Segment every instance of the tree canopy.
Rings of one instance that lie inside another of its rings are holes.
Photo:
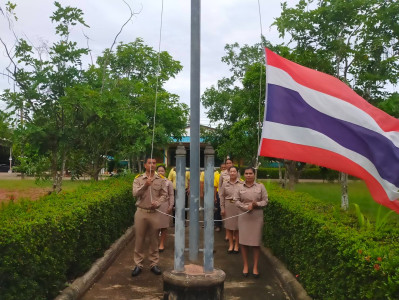
[[[10,48],[2,41],[10,62],[6,75],[15,83],[16,89],[6,89],[0,98],[7,103],[8,108],[13,115],[15,129],[13,140],[15,151],[20,163],[19,171],[45,175],[50,168],[55,188],[60,189],[62,175],[67,169],[76,175],[87,173],[96,179],[106,160],[111,156],[138,162],[151,147],[154,116],[156,117],[154,146],[155,151],[166,145],[170,139],[182,137],[187,121],[187,107],[179,102],[178,96],[170,93],[164,88],[164,84],[182,69],[181,64],[164,51],[159,53],[159,67],[158,63],[158,53],[139,38],[131,42],[118,44],[115,49],[104,49],[103,54],[90,64],[83,64],[84,59],[89,53],[90,49],[79,45],[71,39],[70,32],[73,27],[86,26],[82,10],[55,2],[55,11],[51,17],[58,39],[54,44],[35,47],[27,39],[17,38],[15,47]],[[11,15],[15,7],[8,4],[7,11]],[[157,109],[154,115],[155,101],[157,99]]]

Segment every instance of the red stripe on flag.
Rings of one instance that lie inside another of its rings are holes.
[[[338,98],[355,106],[369,114],[385,132],[392,131],[399,131],[399,124],[398,120],[375,107],[361,97],[348,86],[338,79],[332,76],[300,65],[284,58],[278,55],[265,47],[266,55],[266,64],[280,69],[286,72],[298,83],[309,88],[334,97]]]
[[[343,156],[333,152],[315,147],[300,145],[288,142],[268,139],[263,138],[260,149],[260,156],[273,157],[304,162],[318,165],[333,169],[339,170],[346,173],[360,178],[364,180],[374,200],[382,205],[387,207],[399,213],[399,200],[390,201],[384,189],[376,179],[363,168],[349,159]]]

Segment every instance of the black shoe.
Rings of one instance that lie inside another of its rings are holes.
[[[227,250],[227,253],[230,254],[234,253],[234,250]]]
[[[152,272],[156,275],[161,275],[162,273],[161,269],[157,266],[156,265],[151,268],[151,272]]]
[[[138,266],[136,266],[133,270],[131,274],[132,277],[138,276],[141,272],[143,270]]]
[[[248,273],[243,273],[245,272],[242,273],[243,277],[248,277]]]
[[[159,249],[159,251],[160,253],[164,252],[165,249],[163,248],[164,249]]]
[[[258,274],[253,274],[254,279],[255,278],[259,278],[260,276],[259,272]]]
[[[240,253],[240,252],[239,248],[238,250],[233,250],[233,253],[236,254]]]

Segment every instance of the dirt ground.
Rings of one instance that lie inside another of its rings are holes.
[[[51,189],[47,187],[38,187],[22,189],[12,189],[14,179],[15,180],[21,180],[20,174],[16,173],[10,173],[0,172],[0,179],[5,180],[9,180],[10,184],[10,188],[4,189],[0,187],[0,202],[9,202],[10,200],[17,201],[23,198],[28,198],[32,200],[36,200],[45,195],[49,193]],[[34,180],[34,178],[27,177],[26,180]]]
[[[8,190],[0,189],[0,203],[3,202],[7,202],[11,200],[16,201],[23,198],[28,198],[32,200],[36,200],[43,196],[48,194],[50,190],[51,189],[45,188],[30,188],[32,189],[20,190]]]

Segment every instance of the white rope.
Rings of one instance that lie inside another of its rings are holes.
[[[152,138],[151,149],[151,161],[153,157],[154,140],[155,134],[156,115],[157,107],[158,87],[159,83],[160,65],[160,53],[162,37],[162,33],[163,15],[163,0],[162,0],[161,15],[161,19],[159,33],[158,55],[157,69],[156,74],[156,82],[155,101],[154,107],[153,126]]]
[[[250,212],[249,209],[248,211],[241,213],[237,215],[232,216],[227,218],[217,220],[213,220],[216,222],[220,222],[233,218],[243,215]],[[155,209],[155,211],[173,218],[177,218],[175,216],[168,214],[159,210],[160,209]],[[184,221],[189,221],[187,222],[191,221],[189,219],[185,219]],[[199,223],[203,223],[205,221],[198,221]]]
[[[256,172],[255,181],[257,177],[257,172],[259,165],[259,155],[260,137],[261,117],[261,106],[262,86],[262,76],[263,72],[262,63],[260,65],[259,92],[258,111],[258,129],[257,150],[256,163],[255,170]],[[260,1],[258,0],[258,10],[259,18],[260,30],[261,36],[260,34],[261,41],[262,51],[263,49],[263,45],[262,38],[263,34],[262,27],[262,21],[261,14]]]
[[[157,107],[158,87],[159,83],[160,65],[160,53],[162,37],[163,14],[163,0],[162,0],[161,11],[161,16],[159,34],[158,55],[157,65],[156,76],[156,80],[155,101],[154,105],[153,126],[152,138],[151,147],[151,153],[150,158],[151,156],[151,163],[153,159],[153,153],[155,134],[156,117]],[[150,195],[151,203],[153,203],[152,198],[153,200],[152,192],[152,188],[150,185]],[[150,168],[150,177],[152,172]]]

